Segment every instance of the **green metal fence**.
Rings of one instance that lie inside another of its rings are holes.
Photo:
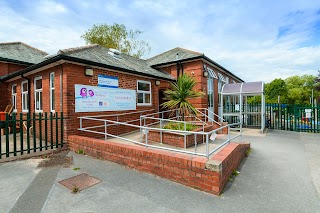
[[[307,106],[303,106],[284,104],[266,104],[265,109],[266,127],[270,129],[275,129],[293,131],[307,132],[320,133],[320,106],[315,107]],[[241,123],[243,123],[243,127],[254,128],[261,126],[261,104],[243,104],[242,108],[246,113],[242,115]],[[238,122],[239,120],[238,116],[240,107],[233,104],[229,105],[224,105],[224,118],[227,122],[231,123]]]
[[[47,150],[52,149],[56,149],[64,145],[63,138],[63,112],[59,113],[35,113],[31,114],[29,113],[25,114],[21,113],[18,114],[14,113],[11,115],[5,114],[5,119],[0,120],[0,159],[4,157],[9,157]]]
[[[306,132],[320,133],[320,106],[316,107],[306,106],[302,106],[283,104],[266,104],[266,119],[270,129],[277,129],[293,131]]]

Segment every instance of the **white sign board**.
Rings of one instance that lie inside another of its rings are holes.
[[[118,88],[118,77],[108,76],[100,74],[98,76],[98,86],[102,87],[117,88]]]
[[[236,104],[235,107],[235,111],[240,111],[240,104]]]
[[[306,112],[306,118],[311,118],[311,112]]]
[[[307,113],[311,113],[312,109],[305,109],[306,114]]]
[[[83,85],[75,84],[75,112],[87,112],[108,111],[131,110],[136,110],[136,91],[134,90],[110,88],[106,88],[94,86]]]

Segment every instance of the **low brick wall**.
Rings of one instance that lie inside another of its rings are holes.
[[[74,135],[68,137],[68,142],[69,148],[73,151],[83,150],[87,155],[101,159],[109,160],[121,164],[143,171],[151,173],[180,183],[200,190],[215,194],[220,194],[228,179],[233,170],[236,169],[245,155],[245,150],[249,148],[251,144],[230,144],[221,150],[217,155],[210,159],[203,157],[149,148],[136,145],[131,145],[112,142]]]
[[[162,132],[162,143],[171,145],[176,147],[185,148],[184,139],[184,134],[175,133],[167,132]],[[150,130],[148,133],[148,140],[156,142],[160,142],[160,132],[158,131]],[[186,148],[195,145],[195,138],[194,134],[187,134],[186,137]],[[200,134],[196,136],[196,140],[198,144],[205,142],[206,138],[202,135]],[[213,128],[213,126],[209,125],[204,127],[204,132],[210,132]],[[203,131],[202,127],[194,130],[192,130],[196,132],[199,131]]]

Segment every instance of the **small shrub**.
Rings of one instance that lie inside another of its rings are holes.
[[[74,168],[72,169],[74,170],[80,170],[80,168],[78,167]]]
[[[247,149],[245,153],[245,157],[248,157],[252,150],[250,147],[249,149]]]
[[[75,185],[72,190],[72,193],[75,194],[79,192],[80,191],[78,187]]]
[[[79,154],[83,154],[84,155],[85,154],[83,150],[78,150],[77,153]]]
[[[164,129],[179,130],[184,130],[184,123],[179,123],[171,122],[168,124],[163,126]],[[199,127],[200,126],[194,125],[196,124],[186,123],[186,131],[191,131]]]
[[[236,170],[235,169],[232,173],[232,176],[238,176],[239,174],[240,173]]]

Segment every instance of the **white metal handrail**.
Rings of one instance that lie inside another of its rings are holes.
[[[183,130],[175,130],[159,128],[144,126],[140,125],[130,124],[126,122],[121,122],[117,121],[98,118],[88,117],[82,116],[84,117],[79,117],[80,121],[80,128],[77,130],[88,132],[104,135],[106,140],[108,135],[117,138],[128,141],[148,147],[173,151],[178,152],[186,153],[196,155],[205,156],[208,158],[213,153],[234,139],[240,137],[240,142],[242,139],[241,137],[242,133],[241,128],[243,123],[237,123],[229,124],[213,130],[209,132],[204,132],[204,130],[200,132],[189,131]],[[148,144],[148,133],[150,130],[159,131],[162,135],[162,132],[170,132],[182,134],[186,135],[189,134],[194,134],[195,139],[195,143],[194,152],[189,151],[153,145]],[[118,125],[122,125],[136,128],[140,129],[140,131],[144,130],[145,134],[145,143],[144,143],[126,138],[112,134],[108,133],[107,128],[107,123]],[[209,148],[209,136],[214,133],[223,129],[228,127],[228,139],[216,148],[210,151]],[[206,138],[205,142],[206,148],[206,153],[201,153],[197,152],[197,140],[196,142],[197,135],[202,135]],[[83,127],[83,120],[100,121],[105,125],[91,126],[87,127]],[[240,125],[240,133],[234,137],[230,138],[230,126]],[[90,129],[98,128],[99,127],[104,127],[104,132],[95,131]],[[171,121],[173,120],[167,119]],[[183,124],[186,125],[186,123]]]

